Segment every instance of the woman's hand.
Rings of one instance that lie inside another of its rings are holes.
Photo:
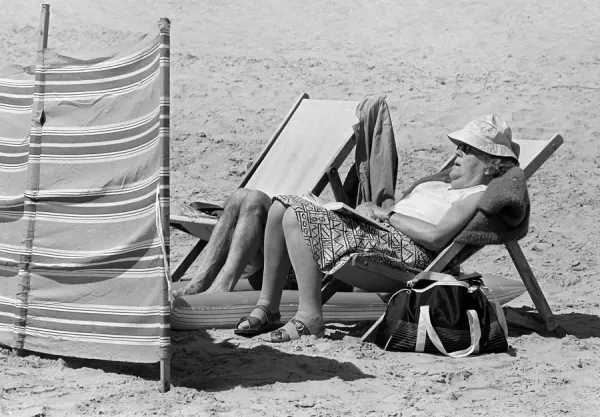
[[[376,205],[372,202],[368,202],[360,205],[356,207],[356,210],[362,215],[369,218],[382,221],[387,218],[387,217],[391,209],[385,209]]]
[[[374,208],[376,208],[376,206],[371,203],[366,203],[360,205],[356,207],[356,211],[361,215],[364,217],[376,220],[378,219],[375,213]]]

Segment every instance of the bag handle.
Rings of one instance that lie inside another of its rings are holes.
[[[454,276],[447,274],[438,272],[430,271],[423,271],[415,276],[415,277],[407,282],[407,287],[412,288],[418,281],[422,280],[441,281],[449,281],[453,282],[458,280]]]
[[[487,298],[488,293],[493,299],[498,320],[498,322],[502,329],[504,334],[505,338],[508,338],[508,333],[507,324],[504,312],[496,295],[492,290],[484,286],[479,287]]]
[[[445,355],[455,358],[465,357],[473,353],[477,353],[479,350],[479,344],[481,337],[481,331],[480,324],[476,310],[467,310],[467,315],[468,315],[471,339],[471,346],[462,350],[449,353],[447,352],[437,334],[431,322],[429,306],[421,306],[417,334],[417,340],[415,350],[417,352],[424,352],[426,334],[438,350]]]

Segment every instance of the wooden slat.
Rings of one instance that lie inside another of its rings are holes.
[[[555,134],[550,140],[515,140],[514,142],[520,146],[520,152],[519,159],[520,165],[524,172],[527,179],[529,179],[558,148],[563,144],[564,140],[561,135]]]
[[[332,296],[344,287],[344,283],[334,277],[329,276],[330,280],[324,285],[321,291],[321,303],[322,305],[331,299]]]
[[[343,188],[343,184],[339,175],[337,167],[330,167],[326,174],[328,178],[328,180],[336,201],[341,202],[347,205],[347,198]]]
[[[435,258],[425,270],[425,271],[440,272],[465,248],[465,245],[457,242],[452,242]]]
[[[204,248],[207,244],[207,240],[199,239],[192,249],[190,250],[181,262],[180,262],[171,275],[172,282],[178,282],[181,278],[193,263],[198,257]]]
[[[342,149],[336,155],[331,162],[329,166],[332,167],[339,168],[347,158],[356,145],[356,140],[353,133],[346,138],[346,142]],[[320,195],[323,191],[329,182],[329,178],[326,171],[312,189],[312,193],[316,195]]]
[[[547,329],[551,331],[555,330],[558,326],[557,322],[545,297],[521,249],[517,242],[513,241],[505,244],[511,258],[517,269],[528,292],[538,311],[544,320]]]
[[[447,159],[443,165],[442,165],[438,171],[439,172],[444,170],[448,168],[453,165],[456,158],[456,155],[452,155],[451,157]]]

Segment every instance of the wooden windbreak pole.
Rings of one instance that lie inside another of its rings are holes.
[[[42,4],[40,19],[40,27],[38,45],[38,51],[47,48],[48,44],[48,32],[49,28],[50,8],[50,4]]]
[[[161,143],[162,160],[161,179],[161,193],[160,198],[163,205],[162,215],[163,232],[165,237],[166,243],[167,258],[170,258],[170,247],[169,236],[170,230],[169,221],[170,215],[169,211],[170,189],[170,180],[169,176],[170,166],[170,20],[162,17],[159,21],[160,50],[160,77],[161,81],[160,104],[160,111],[159,132]]]
[[[169,224],[170,212],[169,208],[170,194],[170,114],[170,20],[162,17],[159,21],[159,29],[160,45],[159,49],[160,59],[160,87],[159,134],[161,146],[160,198],[163,233],[165,244],[166,268],[170,268],[170,244],[169,239],[170,229]],[[170,390],[170,353],[168,347],[165,351],[161,352],[160,365],[160,375],[159,392],[166,392]],[[170,337],[170,333],[168,327],[168,320],[163,323],[165,330],[164,336]],[[166,305],[170,305],[167,293],[164,300]],[[166,291],[170,291],[169,287]]]
[[[24,247],[20,258],[19,273],[19,287],[17,299],[17,315],[14,325],[16,329],[13,355],[19,356],[23,355],[27,325],[28,307],[28,299],[30,288],[30,267],[34,233],[36,208],[34,200],[39,188],[39,163],[32,162],[39,158],[39,152],[41,141],[41,131],[43,119],[43,101],[45,76],[41,70],[44,63],[44,50],[48,45],[49,10],[50,6],[43,3],[41,11],[35,78],[36,83],[34,93],[30,137],[30,145],[29,149],[27,181],[24,204],[24,214],[27,219],[24,234]]]

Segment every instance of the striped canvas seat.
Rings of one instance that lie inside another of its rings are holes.
[[[10,267],[2,269],[2,303],[16,299],[14,311],[2,310],[3,337],[1,342],[15,348],[60,355],[134,362],[155,362],[168,356],[169,332],[168,232],[163,220],[168,217],[168,130],[168,102],[161,80],[169,60],[163,45],[164,37],[158,34],[100,53],[58,54],[46,49],[36,69],[36,83],[33,107],[33,122],[10,134],[22,139],[31,125],[30,141],[20,148],[0,138],[0,145],[12,146],[18,156],[2,157],[2,195],[24,201],[23,208],[3,209],[2,220],[13,218],[21,223],[11,233],[11,242],[0,241],[0,255]],[[5,190],[6,179],[17,173],[19,177]],[[30,79],[23,91],[31,94],[33,85]],[[15,261],[21,265],[15,276]],[[12,314],[12,324],[4,319]]]

